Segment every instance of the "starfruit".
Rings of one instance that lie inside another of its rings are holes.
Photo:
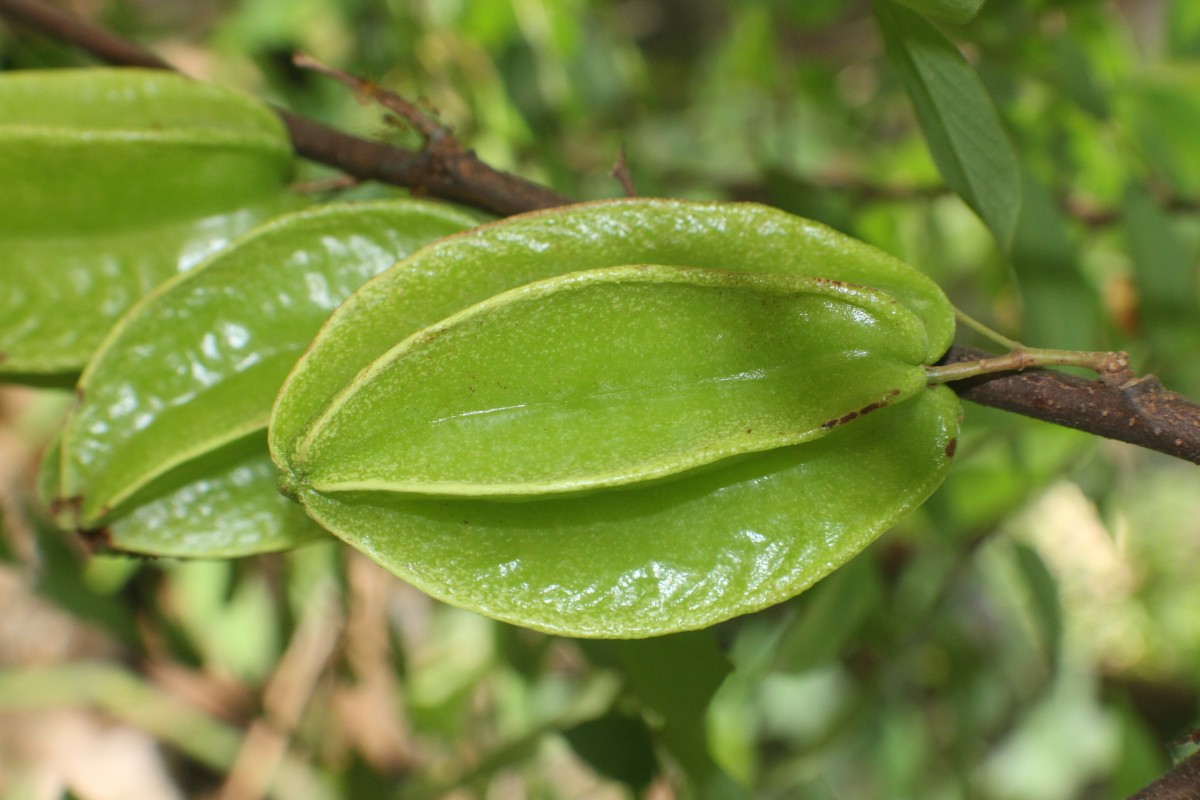
[[[118,321],[82,374],[47,487],[60,524],[67,529],[103,530],[110,548],[164,555],[232,555],[288,546],[316,531],[309,521],[297,526],[296,509],[283,502],[275,488],[277,475],[265,448],[265,431],[273,399],[290,368],[331,311],[359,285],[421,245],[479,222],[477,215],[427,201],[399,200],[332,204],[283,216],[252,230],[201,265],[165,283],[143,298]]]
[[[251,226],[301,203],[286,187],[294,159],[283,123],[264,104],[242,94],[159,70],[91,69],[20,72],[0,74],[0,314],[0,379],[67,383],[78,373],[114,321],[140,297],[164,280],[191,267]]]
[[[587,491],[670,477],[735,456],[796,444],[819,437],[845,421],[915,395],[927,383],[921,363],[928,349],[923,325],[913,313],[884,293],[838,282],[799,276],[642,265],[570,273],[504,292],[407,338],[357,377],[312,425],[298,446],[293,466],[307,486],[322,492],[378,490],[422,495],[523,497]]]
[[[949,347],[954,311],[937,286],[911,267],[827,228],[762,206],[627,199],[570,207],[505,220],[433,243],[364,285],[335,312],[285,382],[273,412],[268,440],[288,490],[316,521],[396,574],[440,599],[513,623],[572,636],[642,637],[701,627],[790,598],[853,556],[932,492],[945,476],[957,433],[958,401],[945,387],[927,387],[924,368]]]

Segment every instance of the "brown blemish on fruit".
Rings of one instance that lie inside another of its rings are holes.
[[[67,520],[60,522],[64,528],[71,527],[91,554],[114,551],[113,539],[111,530],[106,526],[90,529],[81,528],[79,521],[84,499],[81,494],[64,498],[57,498],[50,503],[50,511],[57,520],[66,515]],[[106,506],[100,510],[101,515],[106,515],[109,510]]]
[[[87,549],[92,555],[115,551],[111,529],[106,526],[103,527],[76,531]]]
[[[843,425],[857,418],[889,405],[891,400],[900,394],[900,389],[894,389],[889,391],[883,400],[871,403],[855,411],[852,411],[839,418],[832,419],[822,423],[821,427],[827,429]]]
[[[952,458],[956,452],[957,442],[957,438],[951,438],[946,445],[944,451],[947,458]]]
[[[74,519],[78,519],[80,514],[83,501],[82,494],[65,498],[60,497],[53,500],[50,505],[51,514],[56,518],[63,514],[68,514]]]

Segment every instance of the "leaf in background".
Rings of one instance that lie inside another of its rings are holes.
[[[161,71],[121,69],[88,69],[6,73],[0,79],[0,245],[0,376],[68,376],[79,371],[115,319],[156,284],[193,265],[245,229],[299,202],[285,190],[293,161],[284,126],[266,106],[245,95]]]
[[[202,460],[264,430],[274,396],[293,363],[333,308],[361,283],[426,242],[470,226],[477,217],[446,206],[419,201],[403,200],[329,205],[280,218],[249,233],[203,265],[166,284],[138,303],[115,327],[79,380],[79,398],[64,427],[58,491],[61,524],[73,528],[92,528],[109,523],[138,503],[180,490],[203,493],[205,501],[247,512],[250,495],[259,490],[263,502],[276,507],[276,493],[268,484],[263,462],[218,479],[218,483],[184,489],[191,480],[218,478]],[[142,512],[139,520],[178,513],[162,506]]]
[[[1086,350],[1096,349],[1101,331],[1099,298],[1089,282],[1084,279],[1077,247],[1068,234],[1068,222],[1049,188],[1039,180],[1027,175],[1022,183],[1023,199],[1018,223],[1011,242],[1009,257],[1020,293],[1022,316],[1020,338],[1031,345]]]
[[[673,757],[677,760],[696,789],[702,789],[717,769],[709,751],[706,730],[706,719],[709,703],[731,670],[731,664],[721,651],[712,631],[694,631],[642,641],[622,641],[613,644],[616,658],[627,681],[629,692],[639,705],[659,722],[657,733]]]
[[[984,4],[985,0],[895,0],[906,6],[925,15],[951,23],[960,24],[968,22],[977,14]]]
[[[864,621],[885,604],[878,568],[871,559],[856,559],[820,583],[794,607],[794,617],[782,627],[772,665],[774,672],[801,673],[835,661],[852,638],[859,634]]]
[[[1200,333],[1195,322],[1200,318],[1200,287],[1197,282],[1197,257],[1195,245],[1185,240],[1182,231],[1140,186],[1132,185],[1127,189],[1124,205],[1124,230],[1134,268],[1134,276],[1138,299],[1138,328],[1153,349],[1155,371],[1168,385],[1189,395],[1200,389],[1200,370],[1196,370],[1196,354],[1200,348]]]
[[[1196,158],[1194,131],[1200,126],[1200,71],[1192,69],[1142,70],[1135,79],[1120,87],[1113,93],[1117,118],[1133,135],[1139,147],[1139,155],[1155,168],[1156,174],[1180,196],[1193,197],[1200,193],[1200,159]]]
[[[563,735],[577,755],[599,774],[624,784],[640,796],[657,774],[658,768],[654,753],[653,740],[643,718],[610,709],[604,716],[584,722],[563,731]]]
[[[980,216],[1006,252],[1017,221],[1022,198],[1021,177],[1016,156],[984,86],[953,43],[920,15],[886,0],[876,0],[874,7],[891,63],[912,102],[932,156],[947,184]]]
[[[1018,572],[1024,580],[1032,619],[1037,627],[1036,636],[1045,656],[1046,662],[1056,669],[1062,652],[1064,631],[1062,606],[1059,597],[1057,579],[1036,549],[1016,542],[1012,549]]]
[[[639,265],[571,273],[504,292],[408,338],[356,378],[311,427],[290,465],[300,486],[324,492],[381,491],[440,496],[514,496],[573,493],[672,477],[725,459],[820,438],[843,422],[924,391],[927,341],[921,320],[886,294],[855,286],[805,277]]]
[[[1154,324],[1156,314],[1163,313],[1196,321],[1200,292],[1197,288],[1196,259],[1168,218],[1144,189],[1136,184],[1130,186],[1126,194],[1125,207],[1126,223],[1125,228],[1129,249],[1136,268],[1136,281],[1146,323]]]
[[[926,363],[933,363],[948,347],[954,335],[954,311],[937,285],[910,266],[878,250],[817,223],[755,204],[719,204],[637,199],[599,202],[514,217],[431,245],[363,286],[339,308],[290,374],[271,415],[270,445],[277,463],[286,468],[304,432],[355,375],[408,336],[503,291],[572,271],[632,264],[659,264],[830,278],[871,287],[893,296],[922,319],[928,336]]]

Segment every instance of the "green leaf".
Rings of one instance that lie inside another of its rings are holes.
[[[6,73],[0,77],[0,175],[4,175],[4,191],[0,195],[0,271],[5,277],[5,291],[0,294],[0,375],[67,375],[78,371],[114,320],[146,291],[177,272],[188,269],[237,234],[298,201],[285,191],[293,159],[287,134],[278,118],[264,105],[247,96],[162,71],[89,69]]]
[[[643,719],[619,711],[611,710],[604,716],[581,723],[561,732],[576,754],[594,770],[607,778],[623,783],[636,793],[641,793],[651,782],[658,772],[652,739]]]
[[[503,291],[572,271],[633,264],[659,264],[828,278],[868,286],[891,295],[921,318],[929,338],[925,361],[932,364],[948,347],[954,335],[954,311],[936,284],[910,266],[878,250],[817,223],[755,204],[714,204],[638,199],[600,202],[515,217],[433,244],[368,283],[337,310],[288,378],[272,413],[270,444],[277,463],[288,466],[299,438],[354,376],[408,336]]]
[[[324,492],[374,490],[437,495],[492,496],[579,492],[674,476],[730,457],[800,443],[828,434],[836,425],[921,392],[927,380],[921,363],[928,350],[923,325],[913,313],[881,292],[816,278],[653,266],[630,266],[571,273],[505,292],[410,336],[356,378],[309,429],[292,465],[300,484]]]
[[[409,583],[444,601],[519,625],[570,636],[635,638],[703,627],[789,599],[844,563],[929,495],[944,478],[957,429],[958,401],[950,390],[938,387],[843,426],[819,440],[721,464],[684,479],[572,497],[524,502],[430,499],[381,492],[328,495],[305,489],[299,497],[316,521]]]
[[[1056,347],[1075,349],[1096,349],[1102,326],[1099,298],[1083,276],[1079,250],[1069,234],[1069,224],[1050,187],[1028,173],[1022,183],[1023,198],[1018,223],[1008,251],[1020,292],[1022,317],[1020,337],[1031,344],[1054,342]]]
[[[1056,670],[1062,652],[1064,631],[1063,614],[1057,582],[1049,567],[1035,549],[1021,544],[1014,544],[1013,554],[1018,572],[1024,580],[1031,612],[1030,616],[1037,627],[1036,635],[1047,662]]]
[[[961,24],[968,22],[977,14],[984,4],[985,0],[896,0],[904,5],[918,12],[950,23]]]
[[[1126,218],[1125,233],[1135,268],[1136,282],[1146,324],[1153,326],[1164,321],[1173,329],[1194,320],[1200,311],[1200,292],[1197,288],[1196,252],[1173,225],[1169,216],[1161,210],[1146,190],[1135,184],[1128,188],[1124,204]]]
[[[706,733],[706,717],[710,702],[731,671],[731,665],[711,631],[692,631],[643,641],[629,641],[613,643],[616,659],[627,682],[629,694],[658,724],[656,733],[683,770],[692,786],[700,790],[718,770],[712,758]]]
[[[475,216],[433,203],[404,200],[331,205],[282,217],[251,232],[201,266],[158,288],[121,319],[82,375],[77,391],[80,398],[65,424],[58,496],[64,526],[90,528],[108,523],[141,500],[140,495],[174,491],[208,472],[196,462],[265,429],[273,399],[287,372],[331,310],[364,281],[428,241],[472,225]]]
[[[1176,390],[1191,395],[1200,389],[1200,373],[1195,356],[1200,347],[1200,330],[1195,323],[1200,317],[1200,286],[1198,280],[1196,243],[1185,234],[1189,227],[1187,222],[1171,218],[1143,188],[1132,184],[1127,190],[1123,206],[1125,217],[1124,234],[1133,263],[1137,300],[1136,326],[1154,355],[1153,370],[1165,382]]]
[[[1118,87],[1114,93],[1116,117],[1134,137],[1141,157],[1154,168],[1155,172],[1176,194],[1192,198],[1200,191],[1200,161],[1195,156],[1195,142],[1191,133],[1200,123],[1200,71],[1193,68],[1140,70],[1136,78]]]
[[[891,64],[910,97],[930,151],[946,183],[981,217],[1001,247],[1007,249],[1017,221],[1022,197],[1021,178],[1017,160],[998,114],[981,82],[954,44],[919,14],[885,0],[876,0],[874,7]]]

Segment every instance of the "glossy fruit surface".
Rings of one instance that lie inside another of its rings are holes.
[[[273,457],[283,465],[306,427],[355,376],[407,336],[501,292],[568,272],[633,264],[656,264],[817,277],[857,284],[885,292],[916,314],[925,326],[928,345],[924,363],[932,363],[951,345],[954,329],[954,309],[934,282],[906,263],[825,226],[766,206],[747,203],[705,203],[652,199],[600,201],[513,217],[433,244],[369,282],[338,309],[290,375],[273,411],[270,438]]]
[[[408,337],[355,379],[312,427],[298,449],[296,469],[310,487],[323,491],[380,490],[417,494],[514,497],[586,491],[673,476],[731,457],[803,442],[827,434],[841,419],[905,399],[923,389],[926,336],[919,318],[887,295],[855,286],[806,277],[641,265],[570,273],[505,292]]]
[[[322,525],[396,574],[438,598],[512,623],[572,636],[642,637],[701,627],[790,598],[841,565],[929,495],[944,478],[957,437],[959,402],[945,387],[926,388],[924,368],[947,349],[955,313],[937,286],[911,267],[826,228],[761,206],[626,199],[515,217],[435,242],[364,285],[335,312],[287,379],[274,408],[268,437],[286,489]]]
[[[518,502],[418,499],[394,493],[301,493],[301,501],[316,521],[400,577],[441,600],[515,624],[568,636],[634,638],[704,627],[791,598],[847,561],[929,496],[945,476],[957,431],[958,400],[946,387],[934,387],[911,399],[857,420],[816,441],[778,449],[679,480],[565,498]]]
[[[475,215],[435,203],[401,200],[334,204],[281,217],[250,232],[200,266],[163,285],[143,299],[118,322],[87,367],[77,387],[78,400],[63,430],[56,496],[63,527],[89,529],[110,523],[134,508],[200,480],[216,480],[215,473],[227,469],[226,450],[241,452],[245,440],[257,443],[248,450],[266,458],[263,437],[273,399],[286,374],[331,311],[359,285],[424,243],[475,224]],[[273,477],[261,483],[264,502],[277,503]],[[235,489],[212,485],[206,495],[213,503]],[[253,468],[257,477],[266,461]],[[214,457],[221,466],[208,467]]]
[[[19,71],[0,76],[0,242],[0,376],[76,375],[113,322],[133,303],[164,280],[191,267],[247,229],[302,202],[286,189],[293,159],[288,137],[280,121],[265,105],[245,95],[161,71],[123,69]]]

